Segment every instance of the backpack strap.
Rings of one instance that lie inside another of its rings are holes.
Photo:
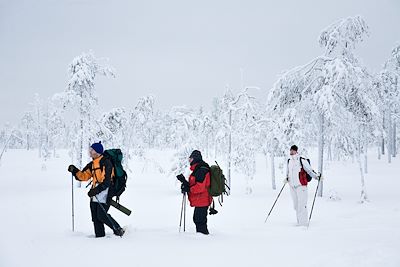
[[[301,157],[299,158],[300,164],[302,169],[304,170],[302,160],[305,158]]]
[[[195,178],[196,183],[199,182],[201,182],[200,183],[204,181],[206,174],[210,172],[210,168],[205,162],[203,163],[201,162],[196,166],[191,175],[192,176],[196,177]],[[202,170],[202,172],[205,172],[200,174],[204,174],[204,177],[200,177],[200,179],[197,179],[199,178],[195,175],[197,174],[199,170]]]
[[[104,161],[105,159],[103,155],[103,158],[100,159],[99,164],[99,168],[94,168],[93,165],[93,160],[90,164],[90,169],[92,173],[95,173],[96,170],[101,170],[103,169],[105,165]]]
[[[223,192],[218,198],[219,203],[222,208],[223,198]]]
[[[228,191],[224,190],[226,192],[222,192],[225,193],[228,197],[230,194],[230,190],[231,190],[229,186],[224,182],[225,187],[229,190]]]

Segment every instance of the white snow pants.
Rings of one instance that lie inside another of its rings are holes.
[[[307,226],[308,224],[308,212],[307,207],[308,193],[307,186],[299,186],[295,188],[291,186],[290,185],[290,189],[293,202],[294,208],[296,212],[297,220],[297,224],[301,226]]]

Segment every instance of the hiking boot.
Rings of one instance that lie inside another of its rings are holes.
[[[115,236],[116,235],[122,237],[124,235],[125,231],[123,228],[120,228],[114,231]]]
[[[207,226],[201,226],[199,227],[195,227],[197,228],[196,231],[197,233],[201,233],[205,235],[209,235],[209,230],[208,232]]]

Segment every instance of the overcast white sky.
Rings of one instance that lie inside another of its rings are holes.
[[[117,71],[116,79],[98,78],[96,85],[103,111],[115,107],[133,107],[140,96],[151,94],[156,96],[157,105],[164,109],[177,105],[210,106],[212,96],[222,95],[227,84],[237,91],[240,86],[240,68],[244,69],[244,84],[263,88],[258,94],[265,94],[282,71],[307,62],[322,52],[318,45],[317,38],[322,29],[338,19],[349,16],[362,15],[370,27],[370,36],[359,48],[357,53],[371,70],[377,71],[389,55],[392,47],[400,41],[400,1],[393,0],[365,1],[338,0],[324,1],[282,0],[264,1],[203,0],[199,1],[181,0],[138,1],[84,0],[33,0],[29,1],[15,0],[0,0],[0,128],[7,121],[14,123],[28,108],[35,92],[46,98],[65,89],[67,78],[67,66],[71,60],[82,52],[92,49],[97,57],[108,57]]]

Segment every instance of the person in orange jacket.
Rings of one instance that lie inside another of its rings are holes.
[[[182,177],[182,192],[188,193],[188,197],[191,207],[195,207],[194,211],[193,220],[196,226],[196,232],[208,235],[209,233],[207,225],[207,218],[208,208],[211,204],[213,199],[208,190],[210,186],[210,168],[208,164],[202,160],[202,156],[200,151],[194,150],[189,157],[190,169],[192,172],[189,177],[189,181],[184,180],[184,177]]]
[[[109,196],[110,187],[114,174],[113,165],[110,159],[103,157],[104,149],[101,142],[92,144],[89,150],[89,153],[93,161],[86,165],[81,171],[73,165],[68,166],[68,171],[74,175],[76,180],[85,181],[92,179],[92,188],[87,192],[91,200],[90,203],[91,214],[96,237],[104,237],[105,233],[104,224],[105,224],[112,229],[115,235],[119,236],[123,236],[124,230],[107,212],[110,206],[110,202],[111,198]]]

